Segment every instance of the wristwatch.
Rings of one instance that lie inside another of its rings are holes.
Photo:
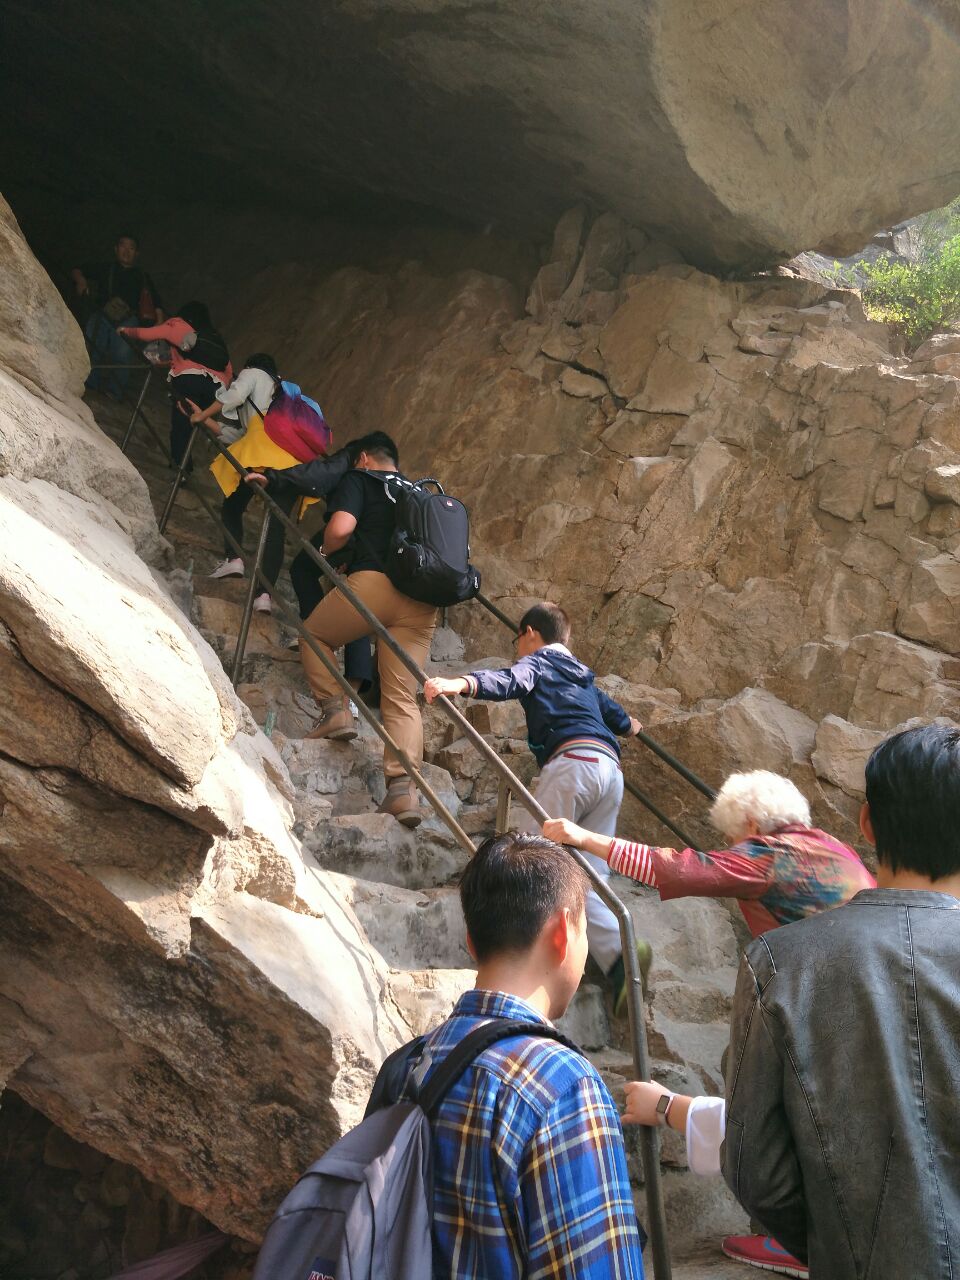
[[[656,1106],[657,1123],[661,1126],[667,1127],[669,1112],[676,1095],[670,1092],[665,1092],[658,1100]]]

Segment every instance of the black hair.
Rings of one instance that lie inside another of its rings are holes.
[[[273,378],[278,380],[279,376],[278,369],[274,357],[267,353],[259,352],[250,355],[245,361],[244,368],[254,368],[265,372]]]
[[[389,461],[399,468],[399,455],[397,446],[391,437],[382,431],[375,431],[351,441],[348,446],[355,463],[361,452],[366,452],[382,461]]]
[[[258,352],[250,355],[245,362],[244,368],[255,368],[266,373],[273,379],[274,385],[271,400],[276,399],[281,390],[281,380],[274,357],[268,353]]]
[[[956,820],[960,809],[960,730],[948,726],[928,725],[904,730],[878,744],[866,764],[866,797],[874,832],[878,861],[892,871],[909,870],[935,881],[960,872],[960,823]]]
[[[521,618],[518,628],[518,634],[521,634],[529,627],[538,632],[547,644],[559,642],[565,645],[569,642],[571,630],[568,616],[560,606],[547,600],[528,609]]]
[[[114,247],[119,246],[120,241],[126,239],[132,240],[139,251],[139,237],[129,231],[122,231],[116,235],[114,242]]]
[[[545,924],[557,911],[568,908],[576,921],[583,913],[588,888],[586,876],[570,855],[560,846],[538,835],[509,831],[483,841],[460,878],[460,897],[467,930],[478,962],[483,962],[499,953],[526,953],[534,944]]]
[[[191,301],[182,305],[175,314],[196,330],[210,330],[214,327],[207,307],[204,303],[197,301]]]

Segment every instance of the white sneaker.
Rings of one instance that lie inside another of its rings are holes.
[[[269,614],[272,613],[272,601],[269,593],[265,592],[254,598],[253,611],[257,613]]]
[[[217,579],[235,576],[240,577],[244,577],[244,563],[242,559],[238,558],[228,558],[219,564],[208,576],[212,579]]]
[[[352,700],[350,700],[348,706],[351,716],[355,721],[359,722],[360,714],[356,703]]]

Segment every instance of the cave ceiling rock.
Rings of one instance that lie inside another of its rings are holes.
[[[670,245],[701,267],[762,266],[814,247],[841,257],[865,244],[877,228],[946,203],[960,187],[960,140],[952,107],[960,95],[960,18],[949,0],[767,0],[762,5],[721,0],[558,0],[534,8],[508,0],[344,0],[320,5],[213,2],[192,15],[189,41],[157,8],[137,12],[133,58],[130,11],[116,0],[87,11],[60,5],[54,27],[42,7],[15,0],[8,7],[7,109],[23,122],[4,139],[5,171],[20,182],[155,202],[173,191],[226,188],[260,205],[278,197],[272,176],[286,171],[282,200],[310,214],[359,197],[401,200],[540,238],[567,207],[580,201],[647,230],[656,242],[645,269],[666,261]],[[58,142],[79,128],[98,137],[72,166]],[[41,111],[22,112],[37,82],[58,87]],[[554,265],[541,282],[551,294],[565,287],[563,265]],[[178,103],[177,113],[157,112],[157,97]]]

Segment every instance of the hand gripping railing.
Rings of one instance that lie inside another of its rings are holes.
[[[691,785],[712,801],[716,796],[716,791],[644,731],[640,730],[635,737]],[[670,830],[689,847],[694,847],[694,843],[684,831],[664,814],[645,792],[625,778],[624,788],[644,805],[666,828]],[[507,627],[515,637],[518,632],[518,624],[479,591],[474,598],[489,612]]]
[[[567,850],[584,872],[593,889],[618,920],[625,976],[628,1018],[634,1070],[638,1080],[649,1080],[649,1061],[635,930],[629,910],[603,877],[599,875],[581,851],[571,847]],[[251,609],[255,581],[268,590],[274,589],[259,564],[269,517],[280,521],[302,551],[306,553],[370,626],[371,632],[394,653],[422,687],[427,675],[327,560],[299,531],[296,524],[259,484],[254,491],[266,507],[257,554],[253,561],[247,609]],[[659,1135],[654,1127],[639,1127],[649,1231],[656,1280],[669,1280],[672,1275],[659,1161]],[[503,781],[541,825],[550,816],[465,716],[444,696],[436,698],[436,704],[495,769]],[[370,710],[359,700],[358,709],[396,756],[457,839],[472,855],[476,848],[413,763],[400,749]],[[206,425],[195,424],[164,510],[161,527],[165,526],[186,470],[198,430],[203,430],[221,456],[237,471],[240,483],[245,483],[246,470]],[[293,611],[279,601],[281,616],[293,626],[348,696],[353,696],[352,688]],[[205,508],[222,525],[205,498],[197,494]],[[231,544],[243,555],[240,544],[224,530]]]

